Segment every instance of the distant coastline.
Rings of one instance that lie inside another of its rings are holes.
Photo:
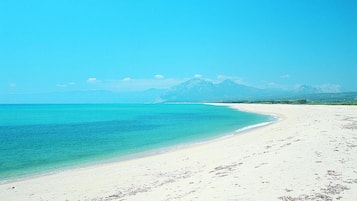
[[[95,90],[73,91],[60,92],[40,93],[33,94],[29,93],[20,93],[0,94],[0,104],[21,104],[25,103],[44,104],[111,104],[119,103],[138,104],[171,103],[183,103],[188,102],[193,103],[216,102],[254,102],[258,103],[271,102],[277,102],[281,103],[305,100],[309,103],[314,104],[322,104],[326,103],[333,104],[355,104],[357,101],[357,92],[326,92],[313,86],[303,85],[296,89],[286,90],[262,89],[237,83],[233,80],[228,79],[217,83],[204,79],[198,78],[190,79],[172,87],[164,89],[153,89],[126,92],[105,90]]]
[[[232,103],[251,104],[283,104],[302,105],[357,105],[357,101],[336,101],[332,102],[328,101],[320,101],[322,102],[314,101],[309,101],[305,99],[293,100],[289,99],[291,100],[268,100],[250,101],[224,101],[220,103]]]

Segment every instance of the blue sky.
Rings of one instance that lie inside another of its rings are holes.
[[[306,84],[323,87],[329,90],[357,91],[357,1],[331,0],[310,0],[288,1],[284,0],[238,1],[200,1],[196,0],[162,1],[79,1],[13,1],[1,0],[0,5],[0,94],[17,93],[35,93],[59,91],[94,90],[130,91],[151,88],[166,88],[196,76],[214,81],[230,78],[240,83],[263,88],[278,88],[291,89],[300,84]]]

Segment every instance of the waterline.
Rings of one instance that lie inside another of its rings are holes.
[[[196,104],[188,105],[67,105],[13,106],[7,108],[0,105],[0,110],[6,111],[9,116],[0,122],[1,149],[0,158],[0,181],[45,173],[50,173],[74,167],[80,167],[105,162],[124,160],[162,153],[229,135],[240,129],[271,120],[269,116],[240,112],[230,108]]]

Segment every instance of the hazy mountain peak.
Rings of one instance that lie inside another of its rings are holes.
[[[210,82],[203,79],[198,78],[195,78],[188,80],[172,88],[175,89],[184,89],[186,90],[194,88],[203,88],[212,87],[213,85],[214,84]]]
[[[195,78],[184,82],[170,89],[167,93],[162,96],[162,98],[168,101],[196,101],[200,102],[209,101],[219,101],[232,100],[254,96],[259,94],[260,90],[256,88],[243,85],[237,83],[232,80],[228,79],[225,80],[220,83],[216,84],[210,81],[197,78]]]
[[[230,79],[227,79],[223,81],[219,84],[222,85],[239,85],[237,83]]]
[[[313,86],[307,85],[303,84],[305,85],[300,85],[296,90],[297,93],[308,94],[321,93],[322,91],[321,89]]]

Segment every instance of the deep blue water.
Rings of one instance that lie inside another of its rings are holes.
[[[227,107],[223,107],[199,104],[154,104],[150,105],[124,104],[113,105],[106,104],[102,105],[0,105],[0,180],[5,180],[69,167],[121,157],[152,150],[193,142],[197,142],[212,139],[233,132],[238,129],[255,124],[270,121],[272,117],[255,114],[241,112]]]

